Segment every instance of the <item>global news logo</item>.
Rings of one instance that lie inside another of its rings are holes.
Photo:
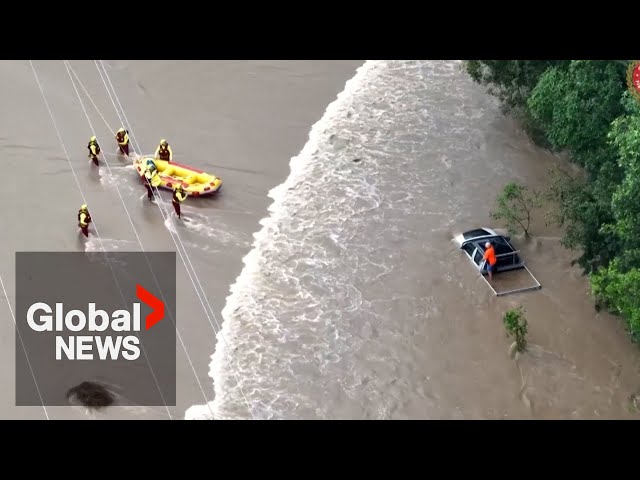
[[[43,302],[36,302],[29,307],[27,313],[27,323],[34,332],[60,332],[55,338],[55,360],[93,360],[97,358],[101,360],[117,360],[123,358],[132,362],[140,357],[140,340],[133,332],[141,332],[141,303],[137,302],[133,303],[133,312],[122,309],[113,311],[110,315],[106,310],[96,309],[96,303],[88,303],[87,313],[76,308],[65,313],[64,303],[56,303],[54,308]],[[145,319],[145,329],[149,330],[164,318],[165,306],[163,302],[137,283],[136,288],[136,297],[153,310]],[[111,332],[107,335],[75,335],[86,329],[90,332]]]

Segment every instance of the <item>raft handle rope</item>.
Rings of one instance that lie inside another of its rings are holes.
[[[209,323],[214,333],[217,334],[216,330],[211,320],[211,316],[207,310],[207,309],[201,296],[205,296],[205,301],[209,304],[209,308],[220,331],[220,326],[205,294],[202,285],[192,264],[189,257],[185,246],[180,238],[178,233],[170,229],[170,234],[183,263],[194,288],[194,290],[199,299]],[[104,72],[110,84],[117,102],[122,110],[122,114],[126,118],[122,118],[105,80],[98,66],[97,61],[95,61],[96,66],[114,107],[119,119],[124,127],[132,130],[131,126],[121,105],[118,97],[106,71]],[[153,187],[154,197],[159,200],[158,207],[162,216],[165,221],[170,220],[170,212],[167,211],[167,208],[163,201],[157,188]],[[250,414],[253,419],[255,419],[252,407],[248,401],[246,396],[240,385],[240,382],[234,370],[234,376],[247,406]],[[65,65],[67,65],[69,70],[73,73],[82,89],[83,89],[87,97],[91,98],[86,89],[68,61],[65,61]],[[139,144],[132,133],[130,132],[132,143],[134,143],[137,150],[141,152]],[[210,412],[213,418],[213,412],[211,411],[211,407],[205,397],[205,401]],[[104,118],[104,117],[100,112],[100,115],[109,129],[113,132]],[[84,110],[90,125],[91,125],[86,109],[83,108]],[[121,200],[126,211],[126,205],[120,194]],[[95,103],[92,99],[91,102],[98,111],[98,109]],[[199,284],[202,295],[196,285],[196,281]],[[227,360],[232,366],[232,364],[227,354]],[[187,263],[188,262],[193,272],[193,276]],[[226,343],[224,336],[221,332],[221,336]],[[135,231],[135,227],[131,221],[133,230]],[[108,163],[105,159],[105,162],[110,171]],[[174,232],[177,239],[174,238]],[[76,93],[79,95],[76,88]],[[74,83],[72,78],[72,83]]]
[[[141,241],[120,191],[116,184],[116,190],[123,205],[128,218],[146,261],[147,264],[162,298],[163,302],[167,305],[166,299],[151,265],[149,261]],[[186,347],[183,341],[172,314],[169,308],[168,312],[169,317],[176,331],[176,333],[182,345],[197,383],[205,401],[208,405],[207,397]],[[72,76],[69,63],[65,59],[64,63],[79,101],[87,119],[93,135],[97,136],[78,90]],[[110,175],[113,175],[109,163],[104,158],[104,160]],[[85,93],[87,93],[85,88]]]
[[[72,173],[79,191],[82,198],[83,204],[87,204],[87,200],[76,174],[72,164],[61,134],[52,111],[50,107],[35,68],[32,61],[30,60],[30,65],[48,111],[59,140]],[[95,221],[92,221],[98,239],[106,256],[107,262],[111,271],[124,304],[126,305],[125,299],[109,258],[102,239],[99,233],[99,230]],[[146,351],[145,352],[144,346],[142,349],[161,396],[164,403],[164,397],[160,388],[156,377],[150,364]],[[172,419],[171,414],[165,402],[165,408],[170,419]],[[25,356],[28,358],[25,348]]]

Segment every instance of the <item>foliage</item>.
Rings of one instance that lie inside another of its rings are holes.
[[[565,68],[569,65],[570,61],[548,60],[474,60],[465,62],[466,69],[470,76],[478,83],[487,87],[489,92],[499,98],[505,111],[509,111],[525,107],[530,92],[536,85],[540,76],[550,67]]]
[[[523,308],[521,306],[515,309],[511,309],[506,312],[503,317],[503,322],[507,331],[507,337],[514,337],[516,344],[516,350],[521,353],[524,352],[527,343],[526,338],[528,331],[528,323],[525,317]]]
[[[640,269],[634,268],[622,273],[618,267],[617,262],[614,261],[609,267],[598,272],[591,277],[593,293],[599,301],[602,301],[608,308],[624,317],[628,324],[630,333],[633,341],[640,342]]]
[[[516,116],[536,143],[544,144],[557,151],[565,151],[584,171],[584,176],[576,176],[556,167],[551,173],[543,196],[555,206],[546,219],[564,227],[563,245],[579,253],[578,262],[590,279],[598,301],[627,320],[632,337],[638,342],[640,338],[640,102],[628,93],[626,81],[628,60],[584,61],[475,60],[465,62],[465,69],[476,82],[487,87],[488,91],[499,98],[504,110]],[[527,232],[530,216],[517,199],[523,191],[510,184],[500,195],[494,218],[499,217]]]
[[[607,135],[611,122],[624,112],[620,100],[626,88],[625,79],[626,71],[623,66],[611,61],[572,61],[568,69],[551,68],[542,75],[532,92],[527,104],[531,114],[546,132],[549,141],[558,150],[568,150],[576,160],[590,172],[598,171],[602,162],[612,161],[612,151],[607,142]]]
[[[565,228],[565,234],[562,240],[563,247],[582,251],[578,259],[578,263],[588,274],[601,266],[606,266],[619,251],[619,245],[616,240],[603,226],[613,219],[610,206],[606,201],[606,196],[597,195],[598,189],[591,183],[574,177],[559,167],[551,168],[545,196],[555,207],[550,210],[547,217],[548,223],[554,223]]]
[[[491,213],[491,217],[495,220],[501,220],[505,222],[507,228],[511,234],[516,234],[518,225],[523,231],[526,237],[529,235],[529,230],[531,223],[531,214],[533,210],[541,205],[541,197],[540,193],[534,190],[530,190],[525,186],[513,182],[509,182],[504,186],[503,191],[496,197],[496,209]]]
[[[520,121],[523,128],[536,144],[549,148],[549,143],[544,132],[530,113],[527,107],[527,103],[531,90],[536,86],[541,75],[550,67],[555,67],[561,70],[569,66],[571,61],[561,60],[473,60],[464,62],[465,69],[476,82],[486,87],[489,93],[496,96],[500,99],[502,112],[511,114]]]

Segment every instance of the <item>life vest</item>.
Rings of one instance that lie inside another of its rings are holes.
[[[162,182],[162,181],[156,169],[150,169],[152,170],[147,169],[144,174],[147,181],[152,187],[158,187]]]
[[[165,161],[169,161],[170,157],[170,152],[167,145],[167,147],[163,147],[161,144],[158,154],[161,160]]]
[[[173,201],[179,203],[184,201],[187,197],[187,195],[185,191],[183,190],[175,190],[173,196]],[[178,194],[180,193],[182,196],[182,197]]]
[[[123,145],[128,144],[128,140],[127,133],[126,131],[124,132],[120,132],[116,134],[116,138],[118,142],[119,143]]]
[[[90,141],[88,144],[87,148],[88,148],[90,154],[94,154],[93,153],[91,150],[91,146],[94,145],[96,148],[96,155],[100,153],[100,148],[98,143],[93,141]]]
[[[88,211],[79,210],[77,215],[78,221],[78,226],[81,227],[86,227],[91,222],[91,218]],[[85,224],[83,225],[81,218],[82,213],[83,214],[85,215]]]

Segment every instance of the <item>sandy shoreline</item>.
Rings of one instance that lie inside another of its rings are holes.
[[[267,191],[284,181],[289,172],[289,160],[303,148],[310,129],[363,61],[232,61],[223,62],[110,62],[110,75],[138,142],[150,152],[160,135],[170,139],[176,156],[223,177],[224,187],[219,198],[191,203],[185,211],[199,222],[198,230],[179,232],[218,321],[230,287],[242,268],[241,258],[249,251],[253,235],[270,202]],[[83,247],[68,219],[76,213],[79,194],[72,174],[27,62],[3,62],[0,72],[6,84],[1,94],[5,106],[14,105],[18,118],[3,117],[0,124],[4,129],[1,147],[7,162],[32,177],[39,194],[27,198],[25,208],[38,209],[43,219],[34,226],[36,235],[21,231],[4,241],[1,272],[13,308],[15,250],[79,250]],[[128,241],[137,250],[136,239],[113,187],[88,167],[84,157],[89,127],[62,62],[34,62],[76,173],[104,238]],[[170,410],[173,418],[181,418],[191,405],[204,403],[213,399],[212,379],[208,376],[209,364],[215,345],[215,336],[204,314],[182,262],[178,259],[178,327],[193,369],[178,341],[178,405]],[[145,250],[176,250],[157,210],[141,202],[139,185],[124,171],[120,189]],[[3,306],[1,379],[6,387],[0,395],[0,418],[44,418],[42,407],[15,408],[14,389],[14,325],[7,308]],[[84,100],[97,136],[104,138],[120,124],[92,62],[75,62],[74,68],[105,120]],[[115,409],[95,418],[168,418],[164,407],[148,409]],[[80,408],[47,408],[49,418],[88,418]],[[7,209],[5,223],[19,225],[22,219],[19,209]],[[4,189],[2,200],[7,205],[16,205],[15,191]],[[115,157],[107,156],[112,168],[119,166]]]

